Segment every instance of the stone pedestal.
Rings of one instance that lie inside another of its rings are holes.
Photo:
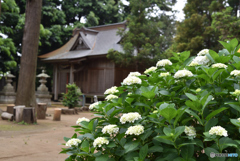
[[[47,82],[46,78],[50,77],[46,74],[45,75],[45,71],[43,69],[42,73],[37,76],[37,77],[42,78],[38,81],[42,84],[37,88],[36,95],[36,99],[37,103],[45,103],[48,105],[46,106],[51,106],[51,97],[53,97],[49,94],[48,89],[45,84]]]
[[[5,104],[10,104],[15,103],[16,95],[14,88],[11,84],[12,80],[12,78],[14,78],[16,77],[9,72],[10,73],[6,75],[6,80],[7,84],[5,85],[3,89],[0,93],[0,103]]]

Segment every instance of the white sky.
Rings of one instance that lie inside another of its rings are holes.
[[[177,0],[177,3],[173,6],[173,10],[176,10],[180,13],[176,13],[176,18],[179,22],[180,21],[184,19],[184,16],[183,9],[187,1],[188,0]]]

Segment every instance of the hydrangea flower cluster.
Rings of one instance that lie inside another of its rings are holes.
[[[158,67],[163,67],[167,65],[172,65],[172,62],[170,60],[166,59],[161,59],[163,60],[158,61],[156,65]]]
[[[95,107],[101,103],[102,102],[96,102],[92,104],[89,106],[90,111],[91,110],[93,110],[95,108],[97,108]]]
[[[234,95],[239,96],[240,94],[240,90],[236,89],[233,93],[232,91],[232,95]]]
[[[112,134],[120,132],[119,131],[119,127],[118,129],[117,125],[106,125],[108,126],[104,126],[102,130],[103,135],[104,134],[107,133],[111,135]]]
[[[188,65],[190,66],[205,65],[206,65],[211,61],[206,57],[208,56],[198,56],[194,58],[193,61]]]
[[[157,68],[158,67],[151,67],[147,69],[143,72],[146,74],[151,73],[149,72],[154,72]]]
[[[78,146],[78,143],[79,145],[82,141],[78,139],[73,138],[73,139],[68,140],[66,144],[65,145],[69,147]]]
[[[128,76],[128,77],[124,79],[122,84],[125,85],[139,84],[143,83],[141,82],[143,81],[139,78],[135,76]]]
[[[166,77],[170,75],[169,72],[165,72],[167,73],[160,73],[160,77]]]
[[[240,76],[240,70],[233,70],[230,74],[230,75],[239,76]]]
[[[131,113],[124,114],[121,116],[120,121],[123,125],[124,124],[127,122],[134,123],[134,121],[141,119],[142,119],[141,115],[137,112],[129,112]]]
[[[200,56],[204,56],[209,53],[209,49],[204,49],[200,51],[197,55]]]
[[[118,96],[111,94],[109,95],[105,98],[107,101],[114,99],[119,97]]]
[[[216,135],[223,136],[227,137],[228,136],[227,132],[223,127],[219,126],[215,126],[211,128],[209,132],[210,135],[214,135],[215,134]]]
[[[214,64],[210,67],[215,68],[225,68],[226,70],[227,67],[228,66],[222,63],[217,63],[215,64]]]
[[[189,136],[193,136],[195,139],[196,133],[196,131],[194,127],[192,126],[185,126],[185,131],[184,129],[185,134]]]
[[[95,139],[93,143],[93,146],[96,147],[100,147],[104,144],[107,144],[108,146],[109,142],[106,138],[102,137],[99,137]]]
[[[236,119],[240,122],[240,118]]]
[[[80,122],[84,121],[89,122],[90,120],[84,117],[80,118],[76,121],[77,126],[78,125],[80,125]]]
[[[114,86],[110,88],[105,91],[104,94],[113,94],[119,92],[119,89],[118,91],[116,86]]]
[[[136,77],[141,75],[141,73],[137,72],[130,72],[128,76],[135,76]]]
[[[182,70],[180,70],[175,73],[174,78],[178,78],[187,77],[192,77],[193,75],[191,71],[184,69]]]
[[[144,127],[141,125],[137,125],[133,126],[130,126],[127,130],[125,134],[128,135],[139,135],[143,133],[144,133]]]

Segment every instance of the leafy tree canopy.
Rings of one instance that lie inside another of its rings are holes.
[[[114,50],[110,50],[107,56],[110,59],[114,60],[116,63],[127,66],[134,63],[137,70],[139,65],[149,65],[154,63],[160,58],[163,51],[167,49],[171,43],[171,39],[174,33],[174,20],[172,16],[167,16],[163,11],[172,11],[170,6],[174,4],[172,1],[157,0],[159,1],[152,0],[148,1],[140,0],[130,0],[130,12],[131,12],[127,18],[127,24],[128,30],[123,30],[119,31],[119,35],[122,36],[121,44],[123,47],[124,52],[122,53]],[[159,13],[159,10],[163,12]],[[152,15],[155,14],[155,16]]]
[[[211,1],[205,0],[201,1],[195,0],[188,0],[183,10],[185,14],[185,21],[177,23],[177,33],[170,51],[181,52],[187,50],[191,51],[191,55],[196,55],[201,49],[206,48],[210,48],[214,50],[219,50],[220,46],[218,40],[223,38],[224,33],[225,37],[228,32],[223,33],[223,30],[219,33],[219,28],[224,29],[219,26],[220,21],[219,20],[223,18],[223,11],[229,4],[233,9],[230,14],[228,9],[228,13],[225,17],[224,23],[228,25],[229,29],[237,27],[232,23],[228,23],[236,18],[231,18],[227,19],[226,17],[228,15],[235,16],[237,12],[237,8],[240,2],[236,0],[215,0]],[[212,16],[216,13],[218,13],[218,16]],[[213,22],[213,18],[214,20],[216,22]],[[226,29],[226,25],[224,28]]]
[[[16,55],[16,49],[14,44],[11,38],[6,38],[6,35],[13,33],[13,30],[17,21],[18,21],[19,14],[19,9],[16,4],[14,0],[3,0],[3,2],[1,4],[1,11],[0,24],[1,22],[0,29],[0,72],[6,73],[5,72],[16,67],[16,63],[14,60],[13,54],[14,55]]]

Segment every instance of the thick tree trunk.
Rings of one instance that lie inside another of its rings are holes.
[[[26,6],[26,10],[25,15],[26,13],[24,32],[22,44],[22,54],[20,66],[20,70],[18,84],[16,99],[16,101],[15,105],[24,105],[27,107],[35,107],[36,109],[37,103],[36,105],[35,88],[36,70],[37,62],[38,48],[39,38],[40,26],[41,16],[42,0],[27,0]]]

